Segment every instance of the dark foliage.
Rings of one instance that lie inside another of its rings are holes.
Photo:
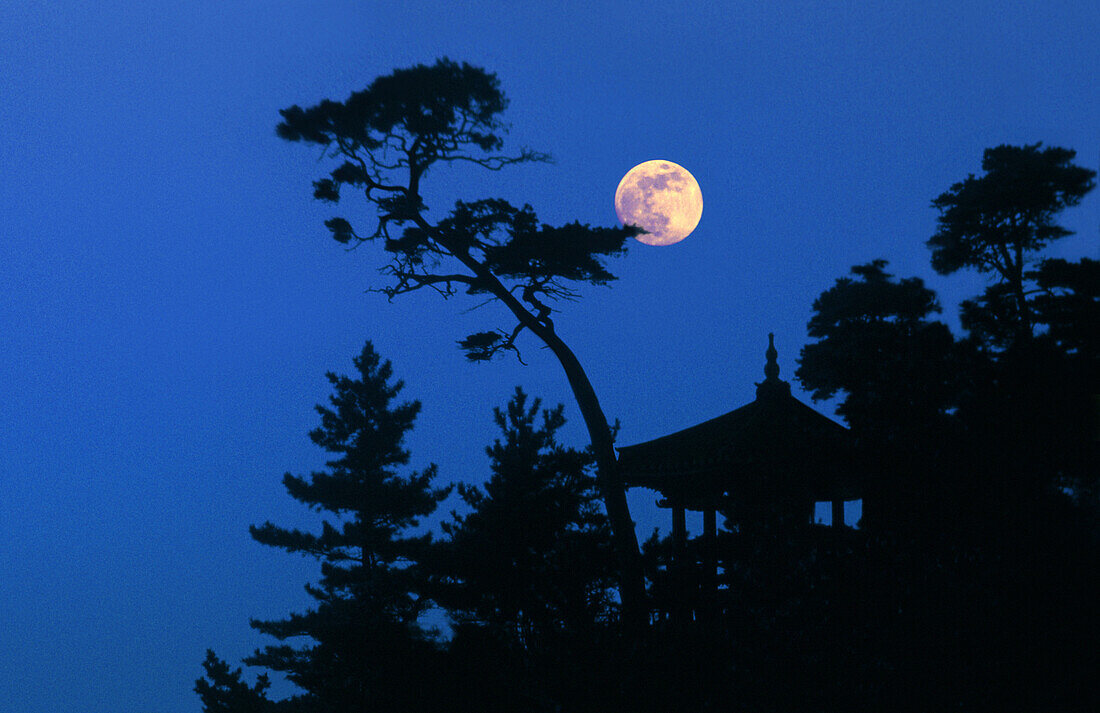
[[[488,348],[480,344],[468,352],[476,361],[514,346],[516,331],[530,326],[524,320],[531,315],[545,323],[552,309],[547,301],[576,296],[569,282],[603,285],[614,279],[602,259],[624,253],[626,239],[638,232],[630,228],[593,228],[576,222],[559,227],[540,224],[531,206],[517,208],[498,198],[458,202],[447,216],[429,223],[420,194],[420,181],[434,164],[461,161],[496,170],[510,164],[549,160],[547,155],[525,149],[513,156],[501,154],[506,127],[499,117],[508,104],[495,75],[476,67],[443,59],[430,66],[420,65],[382,76],[343,102],[327,100],[305,109],[296,105],[281,111],[283,120],[276,129],[280,138],[323,145],[333,158],[343,160],[329,175],[315,182],[315,198],[338,204],[346,187],[362,194],[378,215],[375,231],[361,235],[346,218],[335,217],[325,222],[337,242],[354,244],[380,238],[393,260],[381,271],[394,280],[378,289],[390,297],[427,287],[451,297],[459,287],[470,293],[499,296],[500,287],[520,290],[522,301],[516,330],[501,330],[499,342]]]
[[[540,224],[531,206],[516,207],[497,197],[458,202],[443,218],[431,219],[421,193],[421,181],[434,165],[462,162],[492,170],[519,163],[550,160],[547,155],[524,148],[515,154],[502,153],[505,126],[500,117],[508,104],[495,73],[443,58],[431,65],[418,65],[383,76],[341,102],[326,100],[306,109],[296,105],[283,110],[277,134],[286,140],[319,145],[338,166],[313,184],[315,198],[338,204],[349,190],[364,197],[375,229],[360,233],[345,216],[325,221],[335,241],[353,246],[380,240],[391,261],[380,271],[390,280],[377,289],[389,298],[427,288],[449,298],[461,292],[487,296],[506,307],[512,320],[510,326],[476,332],[457,342],[471,361],[486,361],[506,351],[519,355],[518,338],[531,332],[562,364],[590,436],[600,491],[610,523],[618,563],[625,622],[638,626],[644,618],[644,586],[638,561],[638,549],[623,488],[616,478],[612,433],[595,392],[577,357],[557,333],[551,316],[560,301],[575,299],[577,284],[605,285],[614,279],[605,259],[625,253],[627,239],[639,232],[637,228],[594,228],[574,222],[560,227]]]
[[[937,233],[926,242],[932,251],[932,265],[940,273],[949,274],[966,267],[997,276],[999,283],[991,287],[978,303],[969,307],[970,323],[980,327],[980,336],[990,335],[994,344],[1003,344],[1008,338],[1004,334],[1029,335],[1032,324],[1028,301],[1027,269],[1035,253],[1051,242],[1073,234],[1055,221],[1060,212],[1079,203],[1083,196],[1095,187],[1096,172],[1073,164],[1074,151],[1057,147],[1042,147],[1038,144],[1021,146],[1001,145],[984,151],[982,165],[984,175],[977,177],[972,174],[933,200],[932,205],[940,211]]]
[[[1100,281],[1095,261],[1036,260],[1035,251],[1068,233],[1052,219],[1091,189],[1094,173],[1069,164],[1074,152],[1035,146],[990,148],[983,164],[987,176],[958,183],[933,203],[941,210],[940,232],[930,241],[935,269],[945,273],[967,266],[994,273],[1000,280],[961,307],[965,338],[957,340],[928,316],[937,310],[934,294],[916,279],[890,281],[881,261],[853,269],[860,279],[843,278],[817,300],[809,331],[818,341],[803,349],[798,376],[817,399],[843,393],[841,409],[881,470],[865,488],[863,528],[824,550],[800,546],[795,562],[775,554],[783,538],[761,539],[765,558],[739,551],[733,572],[768,596],[791,592],[804,619],[782,627],[813,639],[825,620],[839,623],[821,644],[834,650],[825,662],[791,653],[814,681],[847,681],[823,702],[800,700],[799,709],[860,710],[979,710],[1090,709],[1100,696],[1089,671],[1098,663],[1087,642],[1100,634],[1090,573],[1100,557],[1100,521],[1094,504],[1100,441],[1092,431],[1100,374],[1096,336]],[[783,586],[768,563],[782,561],[793,586]],[[840,555],[823,570],[817,565],[832,552]],[[784,610],[764,607],[764,621]],[[795,681],[781,672],[778,683]]]
[[[304,477],[287,474],[282,481],[292,497],[326,516],[318,533],[283,528],[269,522],[249,530],[257,542],[318,559],[322,578],[306,589],[317,602],[316,608],[275,621],[252,621],[254,628],[285,643],[265,647],[244,662],[283,673],[307,693],[298,702],[310,710],[357,710],[366,707],[412,710],[429,705],[428,689],[418,686],[418,669],[438,655],[437,645],[417,621],[427,601],[420,594],[422,578],[412,566],[430,544],[430,535],[409,535],[408,530],[437,507],[449,489],[432,489],[435,467],[402,476],[398,469],[410,459],[402,443],[419,410],[419,402],[395,403],[403,383],[393,380],[391,363],[382,361],[368,341],[354,363],[358,373],[355,377],[327,374],[334,390],[329,406],[317,406],[322,424],[310,433],[311,440],[334,456],[323,471]],[[262,698],[265,680],[250,690],[221,670],[208,668],[213,683],[238,702]],[[211,701],[213,688],[199,681]]]
[[[506,408],[493,410],[502,437],[486,450],[491,460],[491,475],[483,486],[458,485],[460,494],[469,511],[442,525],[449,538],[434,549],[431,568],[436,574],[432,597],[448,611],[455,628],[450,654],[485,662],[485,669],[468,675],[492,678],[485,686],[505,695],[514,710],[551,708],[571,699],[570,708],[585,700],[586,693],[575,689],[583,667],[593,665],[587,658],[617,616],[612,597],[614,561],[606,519],[597,504],[591,454],[559,445],[556,434],[565,422],[562,406],[540,411],[540,402],[518,388]]]
[[[208,650],[203,665],[205,677],[196,681],[195,690],[199,695],[205,713],[273,713],[275,704],[267,698],[266,691],[270,686],[270,682],[266,674],[261,674],[257,679],[256,683],[250,686],[242,679],[242,669],[232,670],[228,664],[217,657],[213,651]]]
[[[1078,262],[1070,262],[1063,259],[1046,259],[1032,275],[1039,290],[1032,303],[1036,322],[1048,328],[1046,334],[1060,351],[1076,356],[1095,359],[1100,357],[1100,261],[1082,257]]]
[[[857,279],[843,277],[814,301],[814,314],[807,328],[810,336],[819,340],[802,348],[796,375],[817,399],[828,399],[843,391],[844,397],[837,411],[855,428],[864,431],[896,430],[899,426],[935,423],[952,404],[954,338],[944,323],[928,319],[942,310],[933,292],[917,277],[895,281],[886,271],[884,259],[851,268]]]
[[[1003,145],[985,150],[982,162],[983,176],[977,177],[972,174],[933,200],[932,205],[940,211],[939,230],[927,243],[932,250],[932,264],[938,272],[948,274],[964,267],[971,267],[983,272],[996,272],[1007,282],[1022,270],[1021,255],[1030,254],[1051,242],[1073,234],[1055,221],[1056,215],[1066,208],[1078,204],[1082,197],[1094,187],[1095,171],[1072,164],[1076,151],[1057,147],[1042,147],[1038,144],[1021,146]]]
[[[483,486],[459,485],[459,493],[471,512],[454,515],[442,528],[449,537],[433,554],[439,561],[439,600],[459,623],[474,623],[497,630],[500,635],[522,649],[537,650],[544,638],[563,631],[576,632],[589,629],[613,616],[609,591],[613,569],[606,518],[597,506],[590,454],[561,446],[555,436],[565,422],[562,405],[539,414],[540,402],[518,389],[504,410],[494,409],[494,417],[503,437],[488,448],[492,473]]]

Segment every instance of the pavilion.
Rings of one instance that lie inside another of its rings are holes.
[[[672,509],[673,542],[681,553],[686,542],[685,510],[703,512],[705,551],[713,552],[717,534],[717,512],[722,511],[731,530],[739,531],[766,522],[774,523],[811,524],[816,502],[831,501],[834,527],[843,527],[843,502],[861,498],[861,472],[851,431],[792,397],[789,383],[780,379],[773,334],[769,334],[764,381],[757,384],[755,400],[732,411],[688,428],[649,441],[619,448],[619,475],[626,487],[652,488],[662,496],[657,505]],[[712,572],[715,562],[706,563]]]

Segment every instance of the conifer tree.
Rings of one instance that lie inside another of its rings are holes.
[[[250,685],[242,679],[242,672],[240,668],[234,670],[224,661],[218,658],[212,650],[208,650],[206,658],[203,663],[204,677],[197,680],[194,691],[199,695],[205,713],[274,713],[277,704],[267,698],[266,692],[270,685],[270,680],[266,674],[261,674],[254,685]]]
[[[565,423],[562,406],[540,411],[541,404],[518,388],[505,409],[493,409],[502,436],[486,449],[491,461],[491,475],[482,486],[459,485],[459,493],[470,510],[442,524],[448,539],[437,544],[432,566],[437,581],[432,596],[449,612],[455,633],[449,647],[450,663],[460,671],[455,677],[480,691],[481,710],[609,710],[595,703],[615,689],[610,663],[619,659],[602,641],[613,616],[614,559],[607,520],[598,506],[590,453],[560,445],[556,433]]]
[[[837,411],[858,431],[890,429],[935,421],[951,405],[950,360],[953,338],[946,325],[931,316],[942,311],[935,294],[918,277],[897,280],[885,270],[887,262],[881,259],[851,268],[853,277],[841,277],[814,301],[814,314],[808,325],[808,334],[819,340],[802,348],[796,375],[817,401],[844,393]]]
[[[322,471],[303,477],[287,473],[282,481],[292,497],[324,515],[320,533],[283,528],[270,522],[249,528],[257,542],[318,559],[322,573],[319,582],[306,588],[317,603],[313,609],[280,620],[251,622],[253,627],[283,642],[257,652],[244,663],[279,671],[304,690],[319,710],[414,709],[425,691],[420,677],[438,651],[417,620],[426,602],[419,594],[420,585],[414,564],[429,544],[430,536],[409,534],[420,518],[432,513],[450,489],[432,489],[436,466],[404,475],[399,472],[410,458],[402,443],[420,409],[419,401],[396,403],[403,382],[392,380],[392,365],[382,361],[369,341],[354,362],[358,374],[354,377],[326,374],[334,389],[329,406],[317,406],[322,424],[310,433],[311,440],[334,456]]]
[[[597,506],[597,495],[590,472],[592,454],[558,444],[556,433],[565,423],[562,406],[540,411],[541,403],[518,388],[504,410],[494,408],[494,417],[503,437],[485,449],[491,459],[491,474],[484,486],[458,485],[461,498],[473,511],[463,514],[454,513],[452,521],[442,523],[449,540],[440,544],[444,587],[440,596],[456,620],[505,629],[516,642],[528,649],[537,646],[541,635],[552,631],[588,627],[606,618],[610,609],[613,563],[606,517]]]
[[[981,177],[972,175],[954,184],[931,202],[939,212],[938,230],[926,243],[932,252],[932,267],[941,274],[950,274],[967,267],[997,278],[980,297],[962,304],[963,325],[985,343],[1002,348],[1031,335],[1037,320],[1032,303],[1035,275],[1030,269],[1038,252],[1051,243],[1074,233],[1055,221],[1064,209],[1077,205],[1095,185],[1096,172],[1072,163],[1075,150],[1038,144],[1020,146],[1002,145],[984,150]]]
[[[314,183],[314,198],[336,204],[355,194],[364,199],[369,233],[362,221],[336,216],[324,222],[336,241],[353,246],[374,241],[391,257],[382,271],[389,283],[376,289],[390,298],[427,288],[449,298],[461,292],[487,297],[507,308],[507,326],[466,336],[458,342],[470,360],[483,361],[510,350],[518,354],[518,338],[530,333],[550,350],[563,368],[588,431],[596,466],[597,484],[605,506],[618,562],[623,621],[636,631],[648,618],[637,542],[623,484],[617,475],[612,430],[581,362],[556,329],[552,316],[561,301],[576,298],[576,285],[605,285],[617,278],[606,267],[607,258],[624,254],[627,240],[641,231],[635,226],[599,228],[575,222],[560,226],[542,224],[531,206],[517,207],[498,197],[456,202],[451,212],[434,219],[425,204],[421,185],[435,167],[459,163],[495,170],[518,163],[548,160],[548,155],[525,149],[514,155],[502,153],[507,126],[500,118],[508,103],[495,73],[444,58],[429,66],[421,64],[380,77],[342,101],[325,100],[306,109],[295,105],[282,110],[277,132],[282,139],[316,145],[340,165]]]

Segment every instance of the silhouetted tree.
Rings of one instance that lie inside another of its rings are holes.
[[[424,703],[423,669],[437,656],[437,648],[416,620],[428,602],[420,596],[420,577],[413,566],[430,542],[430,535],[408,534],[419,519],[433,512],[450,489],[432,489],[435,466],[403,476],[399,470],[410,458],[402,443],[420,409],[420,402],[395,403],[403,382],[392,380],[392,365],[382,361],[368,341],[355,361],[356,377],[326,374],[334,390],[329,407],[317,406],[322,425],[309,433],[312,441],[333,455],[325,470],[302,477],[287,473],[282,481],[291,497],[326,515],[319,534],[267,524],[249,529],[258,542],[320,560],[321,580],[305,588],[317,602],[316,608],[275,621],[252,621],[253,627],[284,642],[306,640],[302,645],[283,644],[265,647],[244,662],[282,672],[307,693],[316,710],[414,710]]]
[[[959,415],[968,428],[968,438],[984,449],[996,439],[1004,445],[974,457],[973,470],[1016,483],[1017,509],[1051,491],[1059,481],[1080,479],[1092,458],[1089,429],[1095,421],[1093,395],[1100,393],[1097,333],[1100,329],[1100,270],[1094,260],[1039,259],[1042,247],[1073,233],[1055,221],[1064,209],[1078,204],[1095,185],[1096,172],[1073,164],[1074,150],[1037,145],[1000,146],[984,151],[981,177],[970,176],[932,201],[940,212],[938,232],[928,241],[935,270],[946,274],[967,266],[999,278],[978,297],[961,304],[962,323],[975,343],[991,349],[991,361],[972,377],[971,388],[962,400]]]
[[[589,380],[575,354],[559,336],[551,318],[554,300],[574,298],[573,283],[603,285],[616,278],[605,268],[604,258],[624,253],[626,240],[639,231],[634,228],[593,228],[575,222],[558,228],[539,223],[530,205],[518,208],[498,198],[457,202],[448,215],[434,222],[428,219],[420,184],[433,165],[464,162],[495,170],[514,163],[547,160],[546,155],[527,150],[511,156],[501,153],[505,128],[499,117],[507,103],[496,76],[479,68],[442,59],[430,66],[418,65],[382,76],[341,102],[326,100],[305,110],[296,105],[281,111],[284,120],[276,127],[281,138],[321,145],[340,165],[314,184],[314,197],[336,203],[348,189],[361,194],[378,219],[372,231],[359,233],[347,218],[335,217],[325,222],[336,241],[352,245],[378,240],[392,260],[381,271],[391,282],[378,290],[391,298],[428,287],[449,298],[459,291],[493,297],[507,307],[516,323],[509,328],[472,334],[459,342],[471,360],[486,360],[503,351],[518,351],[517,338],[527,330],[544,343],[561,363],[585,421],[596,461],[599,486],[612,529],[620,573],[620,591],[626,618],[636,624],[644,620],[644,586],[636,541],[623,486],[616,477],[612,432]]]
[[[1034,320],[1029,303],[1028,267],[1034,253],[1051,242],[1073,233],[1054,221],[1064,208],[1076,205],[1095,185],[1096,172],[1073,164],[1075,151],[1057,147],[1042,148],[1037,144],[1020,146],[1003,145],[984,150],[982,164],[984,175],[977,177],[972,174],[933,200],[932,205],[939,210],[938,232],[926,242],[932,250],[932,265],[940,274],[949,274],[967,266],[1000,278],[978,300],[963,307],[964,321],[989,343],[1000,346],[1031,333]]]
[[[1033,274],[1037,292],[1029,301],[1036,334],[992,355],[960,404],[958,415],[967,430],[968,440],[981,450],[974,456],[975,472],[988,473],[988,479],[1007,479],[1015,487],[996,491],[1009,498],[1003,505],[1024,518],[1037,500],[1061,497],[1061,488],[1070,487],[1076,494],[1095,492],[1100,473],[1095,466],[1100,460],[1100,354],[1097,350],[1100,306],[1100,263],[1086,259],[1074,263],[1059,259],[1043,261]]]
[[[935,295],[918,277],[895,280],[885,269],[884,259],[851,268],[854,277],[841,277],[815,300],[807,332],[817,341],[802,347],[795,375],[816,400],[843,394],[836,411],[849,422],[863,458],[860,469],[874,473],[864,485],[864,525],[881,524],[918,526],[932,515],[927,508],[953,502],[953,498],[940,498],[943,485],[952,480],[942,461],[950,432],[947,411],[956,405],[960,348],[944,323],[930,318],[942,310]]]
[[[541,403],[518,388],[504,410],[494,408],[494,418],[503,436],[486,449],[491,461],[491,475],[484,485],[458,485],[459,493],[470,512],[456,513],[441,526],[450,539],[439,543],[432,554],[437,581],[434,599],[447,610],[456,630],[451,652],[488,661],[479,675],[494,677],[497,692],[507,692],[518,710],[520,700],[537,707],[577,696],[578,671],[584,655],[613,617],[614,560],[606,518],[601,511],[590,473],[592,454],[560,445],[556,433],[565,423],[562,406],[540,411]]]
[[[1074,262],[1061,259],[1044,259],[1033,274],[1038,291],[1031,304],[1035,321],[1047,328],[1046,336],[1064,353],[1094,362],[1100,357],[1100,261],[1087,258]]]
[[[945,387],[949,373],[948,359],[954,340],[945,324],[928,318],[942,311],[935,294],[917,277],[896,281],[885,270],[886,260],[877,260],[850,269],[857,279],[844,276],[815,300],[807,333],[818,341],[802,348],[795,375],[816,399],[828,399],[843,391],[844,397],[837,410],[856,428],[871,429],[900,420],[911,422],[933,419],[950,405],[950,394]]]
[[[580,631],[608,618],[611,605],[609,594],[613,571],[606,518],[597,506],[597,496],[587,470],[591,463],[591,454],[559,445],[555,435],[565,422],[562,406],[540,412],[540,399],[529,400],[519,387],[505,409],[494,409],[494,418],[504,437],[486,449],[491,459],[491,476],[483,486],[459,484],[459,493],[471,512],[455,514],[441,526],[450,539],[440,544],[447,607],[455,619],[501,629],[521,648],[536,649],[545,636],[561,630]]]
[[[250,686],[242,679],[242,669],[232,670],[228,664],[217,657],[213,651],[208,650],[203,665],[205,677],[196,681],[195,690],[200,697],[204,713],[273,713],[276,705],[265,695],[270,683],[267,674],[260,674],[255,684]]]
[[[1100,460],[1100,261],[1084,258],[1074,262],[1058,259],[1045,259],[1035,273],[1035,281],[1039,291],[1032,304],[1036,322],[1045,327],[1043,338],[1051,343],[1060,363],[1054,364],[1048,374],[1055,376],[1063,387],[1060,396],[1064,397],[1059,427],[1051,441],[1059,456],[1055,461],[1065,463],[1062,475],[1078,503],[1092,512],[1094,518],[1100,517],[1100,468],[1095,467]]]

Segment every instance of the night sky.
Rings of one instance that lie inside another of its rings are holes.
[[[481,481],[489,472],[484,447],[496,436],[490,409],[503,405],[516,385],[568,410],[567,442],[584,445],[584,428],[558,364],[531,339],[520,343],[524,359],[469,365],[454,342],[468,333],[513,325],[501,307],[419,293],[394,301],[368,292],[385,260],[375,245],[347,253],[321,224],[335,209],[312,199],[311,181],[330,168],[316,149],[276,138],[279,108],[346,96],[392,70],[445,56],[496,71],[511,102],[509,147],[548,151],[556,161],[489,172],[464,165],[429,172],[423,192],[436,217],[462,199],[495,196],[533,206],[546,223],[614,224],[613,191],[626,170],[647,159],[669,159],[693,172],[706,203],[699,227],[685,242],[659,249],[636,244],[610,267],[620,280],[563,306],[554,323],[584,364],[610,419],[621,419],[620,445],[649,440],[750,402],[762,374],[768,332],[774,332],[783,379],[791,379],[814,298],[853,265],[884,257],[898,276],[922,276],[943,298],[946,320],[957,331],[956,304],[985,285],[978,275],[936,276],[923,243],[936,229],[931,199],[979,167],[985,147],[1039,142],[1077,149],[1077,163],[1095,169],[1100,150],[1100,4],[1085,2],[922,2],[900,11],[876,2],[523,3],[387,2],[8,2],[0,6],[0,571],[0,711],[194,713],[201,707],[192,687],[207,647],[232,663],[270,641],[249,629],[248,618],[277,618],[309,604],[302,584],[316,578],[316,564],[253,543],[246,528],[265,521],[310,528],[319,521],[284,492],[280,477],[321,467],[325,456],[307,437],[329,392],[325,371],[347,373],[366,338],[389,360],[424,409],[410,441],[414,468],[437,462],[443,481]],[[1100,191],[1063,216],[1077,233],[1047,254],[1100,258]],[[630,499],[641,538],[666,521],[649,492],[636,491]],[[353,220],[365,206],[347,199],[337,210]]]

